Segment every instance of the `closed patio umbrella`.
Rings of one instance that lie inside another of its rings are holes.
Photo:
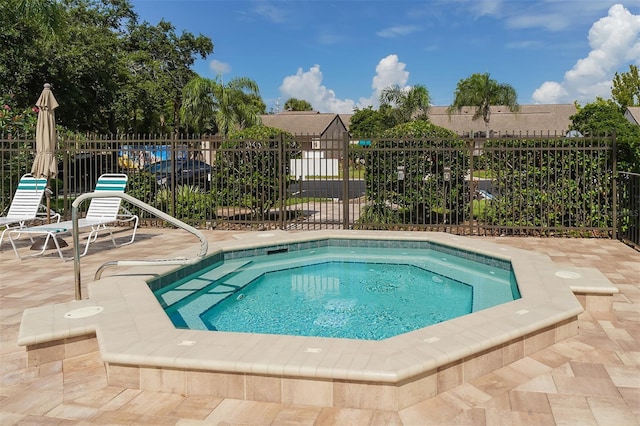
[[[57,139],[55,124],[55,109],[59,106],[51,90],[51,85],[47,82],[35,106],[39,109],[36,130],[36,155],[31,172],[36,178],[40,178],[44,177],[48,179],[56,177],[58,172],[57,167],[57,163],[55,155]]]
[[[55,154],[56,150],[57,138],[55,123],[55,109],[59,106],[51,90],[51,84],[45,83],[44,88],[40,96],[35,105],[38,109],[38,115],[36,129],[36,153],[31,172],[36,178],[47,178],[46,200],[47,214],[47,223],[51,222],[50,200],[52,192],[49,185],[49,179],[56,177],[58,172],[57,166],[57,162]],[[37,241],[31,249],[38,249]]]

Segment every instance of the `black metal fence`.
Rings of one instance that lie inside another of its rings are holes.
[[[493,138],[431,138],[377,139],[354,141],[345,133],[341,138],[331,139],[313,135],[282,136],[266,140],[229,141],[210,136],[76,137],[59,141],[59,176],[52,181],[52,207],[64,215],[69,215],[71,202],[79,194],[92,191],[99,174],[117,172],[129,175],[128,193],[188,223],[203,228],[234,229],[382,229],[431,230],[470,235],[546,235],[616,237],[618,232],[632,240],[638,238],[638,175],[624,174],[618,189],[614,137],[568,138],[560,136],[517,136]],[[34,155],[34,141],[1,138],[2,165],[0,210],[8,207],[20,176],[30,170]],[[137,212],[146,226],[165,226],[143,212]]]
[[[619,205],[618,209],[619,213],[619,238],[623,241],[633,246],[637,249],[640,249],[640,174],[624,172],[620,172],[619,181]]]

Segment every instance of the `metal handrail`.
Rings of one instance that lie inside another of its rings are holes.
[[[99,198],[118,197],[170,223],[195,235],[200,241],[200,251],[194,258],[188,259],[166,259],[144,260],[131,260],[109,261],[100,266],[95,275],[95,280],[99,280],[104,269],[111,266],[133,266],[156,265],[187,265],[194,264],[201,260],[206,254],[208,250],[208,243],[203,233],[195,228],[149,205],[125,193],[112,191],[102,191],[82,194],[75,199],[72,204],[72,231],[74,247],[75,300],[81,300],[80,249],[78,223],[79,218],[78,207],[87,199]]]

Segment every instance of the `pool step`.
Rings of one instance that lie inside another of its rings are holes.
[[[225,293],[219,292],[214,293],[212,292],[203,293],[188,303],[177,308],[177,311],[181,316],[189,329],[202,330],[208,330],[207,325],[201,320],[202,314],[221,301],[225,299],[235,292],[238,288],[227,287],[231,290]],[[194,316],[193,311],[198,314]],[[218,286],[215,288],[222,287],[223,286]]]
[[[484,271],[471,264],[452,263],[448,260],[449,256],[441,254],[438,258],[430,258],[423,266],[418,263],[413,263],[419,266],[424,267],[432,272],[469,285],[474,288],[473,295],[473,312],[503,303],[511,301],[510,294],[511,295],[510,283],[503,280],[509,272],[495,268],[486,267]]]
[[[160,297],[163,303],[168,307],[191,296],[201,292],[208,286],[237,271],[238,270],[252,261],[244,259],[226,261],[221,265],[203,274],[161,294]],[[218,293],[226,295],[238,289],[221,283],[208,292],[213,294]]]
[[[236,260],[225,260],[223,264],[201,275],[200,278],[208,279],[212,281],[215,281],[220,279],[227,275],[232,273],[251,262],[251,260],[243,259]]]
[[[313,254],[309,254],[308,256],[298,257],[291,259],[284,258],[271,260],[270,262],[260,265],[259,264],[253,265],[250,269],[242,271],[228,278],[223,282],[233,285],[240,286],[244,286],[259,277],[263,274],[272,271],[276,271],[290,269],[335,261],[341,262],[345,260],[342,254],[323,254],[319,257]],[[371,255],[354,254],[350,256],[349,261],[353,261],[370,259]]]

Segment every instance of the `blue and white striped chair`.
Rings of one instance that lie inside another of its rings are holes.
[[[37,219],[46,219],[46,211],[40,211],[45,207],[41,204],[46,188],[47,182],[47,178],[36,178],[30,174],[26,174],[21,177],[6,216],[0,217],[0,229],[4,228],[0,236],[0,244],[2,243],[4,236],[7,231],[21,229],[25,227],[28,222]],[[59,222],[60,218],[59,214],[53,212],[50,219],[57,219],[54,221]]]
[[[89,230],[86,241],[84,250],[80,256],[85,256],[91,243],[96,240],[101,231],[109,232],[113,243],[116,247],[133,243],[139,222],[138,216],[127,212],[121,214],[121,197],[109,197],[107,198],[95,198],[91,199],[86,216],[78,220],[78,231],[85,229]],[[20,232],[30,235],[46,235],[46,239],[40,252],[30,256],[36,256],[41,254],[46,250],[49,239],[53,241],[61,258],[65,260],[57,239],[59,235],[71,233],[73,229],[73,222],[69,220],[54,224],[35,226],[9,232]],[[129,178],[124,174],[103,174],[98,179],[95,192],[105,191],[124,192]],[[110,225],[116,223],[123,223],[133,222],[133,232],[130,240],[119,245],[116,242]],[[17,257],[21,258],[16,245],[11,241]]]

